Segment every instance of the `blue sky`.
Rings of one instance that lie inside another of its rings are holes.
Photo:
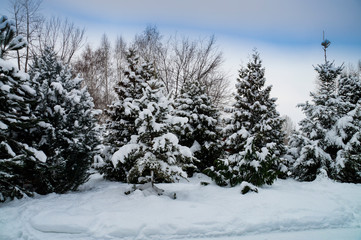
[[[120,35],[130,40],[150,24],[155,24],[163,35],[178,33],[196,38],[208,36],[214,33],[220,50],[224,51],[225,67],[235,81],[240,64],[247,64],[249,55],[254,47],[258,48],[266,70],[266,83],[273,85],[272,95],[278,98],[278,109],[282,115],[287,114],[296,122],[303,118],[301,111],[295,107],[298,103],[302,103],[309,99],[309,92],[315,89],[315,73],[312,66],[323,62],[323,52],[320,44],[322,40],[322,31],[326,32],[326,36],[332,43],[328,52],[329,59],[334,59],[336,64],[349,63],[356,65],[361,58],[361,0],[208,0],[43,0],[42,8],[43,14],[67,17],[78,25],[86,28],[89,43],[96,46],[100,40],[102,34],[106,33],[111,40],[115,40],[116,36]]]
[[[336,41],[342,44],[360,45],[361,39],[361,31],[359,25],[361,21],[361,0],[301,0],[297,1],[289,0],[75,0],[43,0],[43,10],[53,14],[65,15],[77,22],[84,22],[90,30],[91,26],[109,25],[108,28],[125,28],[129,27],[142,28],[147,24],[155,24],[161,28],[166,28],[170,30],[189,30],[214,33],[237,38],[253,38],[276,44],[311,44],[315,41],[319,41],[319,35],[323,30]]]

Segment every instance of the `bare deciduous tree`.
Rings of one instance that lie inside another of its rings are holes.
[[[111,103],[111,98],[110,96],[112,91],[111,86],[112,86],[111,81],[112,74],[111,63],[111,47],[110,42],[106,34],[103,34],[100,45],[100,48],[98,49],[100,58],[101,58],[99,62],[98,62],[101,66],[103,70],[103,81],[105,90],[104,101],[105,105],[104,108]]]
[[[96,60],[97,62],[96,54],[91,48],[88,44],[85,48],[78,61],[75,62],[74,66],[74,70],[79,73],[81,73],[81,77],[83,77],[88,90],[92,97],[93,97],[94,103],[97,108],[100,104],[101,100],[101,95],[96,93],[100,92],[101,84],[98,76],[101,74],[97,71],[100,69],[96,67]]]
[[[176,97],[186,81],[199,81],[205,86],[208,94],[212,97],[213,103],[219,106],[230,96],[228,88],[228,76],[222,71],[223,55],[216,46],[216,42],[213,36],[198,41],[183,37],[172,36],[165,40],[155,26],[148,26],[142,34],[136,36],[134,40],[130,45],[144,60],[153,63],[157,76],[165,85],[168,93],[173,93]],[[104,33],[101,42],[100,47],[94,51],[88,46],[85,50],[80,58],[75,65],[77,71],[82,73],[89,90],[93,97],[97,108],[104,109],[114,98],[114,94],[113,87],[115,83],[122,80],[126,65],[126,59],[127,45],[123,38],[118,37],[112,50],[108,38]]]
[[[75,24],[67,19],[62,19],[58,17],[53,17],[47,20],[41,15],[40,10],[42,0],[10,0],[10,10],[16,26],[16,35],[22,34],[28,42],[28,46],[24,50],[18,51],[16,56],[19,68],[24,67],[24,71],[27,72],[29,63],[30,60],[47,46],[52,47],[57,54],[60,60],[67,64],[70,63],[74,55],[85,43],[85,29],[83,28],[76,27]]]
[[[123,38],[120,36],[118,36],[115,43],[114,51],[114,55],[113,55],[115,62],[115,75],[116,81],[121,81],[123,77],[123,72],[125,65],[126,53],[127,49],[127,45]]]
[[[62,19],[59,17],[52,17],[42,25],[42,32],[38,39],[39,43],[39,47],[41,51],[46,45],[52,47],[59,57],[64,63],[69,64],[71,61],[75,53],[84,45],[85,41],[85,28],[80,28],[75,26],[73,22],[71,22],[67,19]]]
[[[21,60],[24,59],[23,65],[24,67],[24,71],[27,72],[28,68],[29,61],[34,53],[35,49],[35,40],[40,34],[41,25],[43,24],[44,20],[43,16],[40,14],[40,10],[41,0],[10,0],[10,9],[14,19],[15,23],[16,30],[16,34],[24,36],[28,44],[26,48],[24,48],[24,52],[17,51],[17,56],[18,66],[21,70]]]
[[[176,97],[181,88],[186,81],[198,81],[205,85],[207,92],[212,98],[214,103],[218,105],[228,99],[228,77],[222,70],[223,57],[221,52],[216,46],[216,41],[213,35],[207,39],[193,40],[184,37],[180,38],[176,35],[164,41],[158,30],[155,26],[148,26],[142,34],[136,36],[133,44],[142,58],[148,61],[153,62],[159,79],[163,81],[168,92],[172,91]]]
[[[288,144],[289,139],[292,134],[296,129],[296,127],[294,123],[290,117],[286,115],[282,116],[282,117],[284,120],[282,127],[283,132],[285,133],[284,144]]]
[[[112,64],[113,59],[111,53],[111,46],[109,41],[107,35],[103,34],[100,46],[94,51],[88,44],[79,59],[74,63],[74,70],[82,75],[82,76],[90,94],[93,97],[95,106],[98,109],[105,109],[115,98],[113,87],[116,81],[114,71],[114,66]]]

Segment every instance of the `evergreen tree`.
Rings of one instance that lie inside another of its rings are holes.
[[[9,51],[20,49],[26,44],[25,40],[20,36],[15,37],[15,24],[4,15],[0,19],[0,44],[1,48],[0,57],[0,150],[0,202],[9,199],[20,198],[26,195],[32,196],[34,181],[37,175],[37,170],[43,168],[43,163],[46,159],[44,153],[34,148],[30,145],[32,141],[31,134],[37,122],[36,118],[32,115],[30,107],[33,104],[35,96],[35,90],[29,86],[29,79],[28,75],[20,71],[8,61],[3,59]]]
[[[184,117],[188,119],[188,122],[182,126],[178,126],[177,132],[180,144],[189,147],[192,151],[196,159],[195,164],[199,172],[203,172],[207,168],[213,165],[216,160],[222,155],[221,138],[221,131],[219,127],[219,112],[213,105],[209,96],[206,94],[205,87],[200,85],[198,81],[195,82],[189,81],[182,88],[180,93],[175,102],[175,116]]]
[[[16,26],[14,21],[8,19],[8,17],[4,15],[0,17],[0,58],[3,59],[10,51],[14,51],[19,50],[27,46],[27,42],[23,36],[15,36],[16,34]]]
[[[134,109],[132,109],[132,102],[136,99],[140,99],[143,95],[143,90],[147,81],[151,79],[154,75],[154,71],[152,65],[148,62],[142,61],[136,53],[135,49],[129,49],[127,56],[127,61],[128,65],[124,72],[125,77],[120,80],[115,89],[118,99],[110,105],[108,110],[106,112],[109,118],[106,128],[106,133],[104,141],[107,148],[104,155],[105,160],[104,164],[99,167],[99,171],[104,174],[105,179],[126,182],[126,178],[125,169],[118,167],[114,168],[111,158],[115,151],[131,141],[131,136],[137,133],[135,122],[138,116],[138,112]]]
[[[88,170],[95,154],[94,148],[99,144],[98,131],[95,117],[96,113],[93,109],[94,105],[90,96],[86,88],[82,88],[82,79],[77,77],[73,78],[69,67],[57,60],[55,52],[50,48],[45,48],[40,57],[35,58],[33,65],[32,63],[30,74],[38,96],[38,101],[32,112],[42,121],[38,124],[42,129],[33,133],[34,137],[35,145],[45,153],[48,157],[46,163],[47,171],[43,172],[41,176],[44,186],[36,192],[43,194],[51,192],[63,193],[70,190],[76,190],[78,186],[86,181],[89,175]]]
[[[322,43],[325,53],[325,63],[315,67],[315,70],[318,74],[318,90],[310,95],[312,99],[312,103],[307,102],[299,105],[307,117],[300,122],[300,136],[295,138],[303,139],[303,144],[299,149],[298,157],[295,161],[293,168],[293,173],[296,179],[306,181],[313,181],[320,172],[324,173],[331,174],[335,159],[340,148],[328,134],[340,117],[340,110],[343,106],[340,101],[337,95],[337,81],[342,71],[342,67],[335,67],[333,62],[328,61],[326,57],[326,49],[330,43],[327,39]]]
[[[146,88],[143,91],[143,96],[139,99],[135,99],[129,107],[137,110],[137,117],[135,121],[136,131],[136,135],[133,135],[130,142],[122,147],[113,155],[112,159],[114,166],[120,166],[126,170],[125,173],[128,183],[152,183],[167,182],[173,182],[181,177],[187,177],[187,174],[182,170],[192,167],[192,154],[188,148],[180,145],[177,136],[171,133],[174,124],[184,119],[174,118],[171,114],[172,109],[170,101],[164,94],[164,85],[156,79],[152,79],[147,82]]]
[[[357,103],[358,105],[360,98],[361,100],[361,76],[359,73],[355,72],[350,72],[352,73],[343,73],[338,83],[338,95],[341,99],[344,102],[350,103],[349,104],[350,109],[354,108]]]
[[[227,185],[234,186],[245,181],[257,186],[265,184],[272,184],[279,172],[281,164],[280,158],[284,152],[282,125],[283,121],[276,110],[275,99],[270,97],[271,86],[265,87],[264,69],[258,53],[255,51],[246,67],[240,69],[236,86],[237,92],[231,122],[225,129],[226,136],[225,143],[225,147],[229,155],[227,159],[217,162],[216,166],[210,169],[210,174],[215,181],[220,185]]]
[[[345,182],[361,183],[361,106],[361,82],[359,76],[356,74],[343,74],[338,84],[339,110],[337,114],[341,116],[336,122],[332,129],[327,134],[328,139],[333,142],[334,145],[338,146],[339,150],[335,159],[332,174],[332,178]]]

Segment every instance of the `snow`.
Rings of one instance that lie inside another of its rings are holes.
[[[260,162],[256,160],[252,160],[250,163],[250,167],[251,165],[257,172],[258,170],[258,169],[260,166]]]
[[[52,125],[43,121],[41,121],[37,123],[38,125],[39,126],[43,128],[51,128],[52,126]]]
[[[0,145],[1,147],[1,145],[4,146],[7,152],[10,156],[15,157],[16,155],[13,151],[11,147],[6,143],[5,142],[1,142]]]
[[[179,152],[184,156],[190,158],[192,158],[193,154],[189,147],[179,145]]]
[[[159,146],[157,145],[158,146],[153,146],[154,149],[158,148],[160,146],[164,148],[165,143],[165,139],[166,139],[171,143],[173,144],[171,145],[178,145],[179,140],[178,139],[176,135],[172,133],[166,133],[159,137],[154,139],[155,144],[156,143],[159,142]]]
[[[79,104],[81,100],[81,96],[78,95],[81,94],[80,91],[76,90],[72,90],[70,94],[68,96],[75,104]]]
[[[26,73],[22,71],[18,71],[13,75],[23,80],[25,80],[29,79],[29,75]]]
[[[47,157],[43,151],[40,151],[34,148],[27,146],[29,145],[24,144],[25,149],[28,149],[26,150],[31,151],[38,160],[45,163],[47,159]]]
[[[26,46],[27,45],[27,41],[21,36],[15,36],[17,37],[13,38],[9,45],[9,46],[11,49],[12,50],[17,50],[22,48]],[[15,25],[14,23],[12,24],[14,29],[13,31],[15,32]]]
[[[194,141],[194,142],[190,149],[192,153],[194,153],[201,150],[201,145],[196,141]]]
[[[236,136],[239,135],[243,138],[248,138],[246,137],[250,136],[250,134],[243,126],[236,134]]]
[[[105,181],[98,175],[94,175],[89,182],[80,187],[80,191],[62,195],[54,194],[22,199],[0,204],[0,239],[75,239],[79,240],[112,239],[150,239],[160,240],[164,239],[211,240],[284,240],[288,239],[297,240],[313,239],[322,240],[337,240],[341,239],[354,240],[361,239],[361,184],[336,183],[326,178],[320,178],[313,182],[297,182],[293,180],[277,180],[273,185],[258,188],[258,193],[251,192],[245,195],[240,194],[241,187],[223,188],[212,184],[204,187],[201,182],[211,182],[207,177],[199,174],[189,180],[171,184],[157,184],[158,187],[168,192],[175,192],[178,199],[174,200],[167,196],[146,195],[138,190],[128,195],[123,194],[132,186],[127,184]]]
[[[191,150],[187,147],[179,145],[178,144],[179,142],[178,137],[172,133],[166,133],[159,137],[156,137],[153,141],[153,149],[155,150],[159,148],[165,149],[170,141],[172,147],[178,145],[179,148],[179,151],[183,156],[191,158],[193,155]]]
[[[61,93],[65,90],[64,89],[61,83],[59,82],[53,82],[52,81],[51,86],[61,94],[63,94]]]
[[[111,159],[112,162],[115,168],[117,166],[118,162],[120,162],[124,163],[125,161],[125,159],[131,152],[140,148],[140,145],[138,144],[129,144],[122,146],[119,150],[114,153]]]
[[[23,90],[34,96],[36,95],[36,91],[34,89],[27,85],[23,84],[22,83],[21,87]]]
[[[13,94],[8,94],[8,98],[16,101],[22,101],[23,103],[24,100],[25,99],[17,95]]]
[[[5,59],[0,58],[0,68],[4,71],[10,71],[14,69],[17,69],[17,67],[15,63],[11,61],[3,60]]]
[[[1,85],[0,88],[2,91],[10,92],[11,87],[8,85]]]
[[[55,105],[54,107],[54,111],[61,114],[62,116],[65,112],[64,108],[63,108],[59,105]]]
[[[180,117],[172,116],[169,119],[169,121],[170,123],[175,125],[178,124],[183,125],[187,123],[188,122],[188,118],[184,117]]]
[[[268,148],[264,147],[261,149],[261,152],[256,152],[257,156],[260,160],[264,161],[269,153],[269,152]]]
[[[0,122],[0,129],[8,129],[8,126],[1,121]]]

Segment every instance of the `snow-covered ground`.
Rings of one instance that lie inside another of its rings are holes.
[[[171,184],[159,184],[158,187],[177,194],[177,200],[164,196],[146,196],[138,190],[128,196],[123,193],[129,189],[129,185],[105,181],[98,175],[94,175],[90,181],[82,186],[80,191],[62,195],[53,194],[24,199],[0,204],[0,240],[15,239],[81,239],[150,239],[159,240],[164,239],[209,240],[290,240],[343,240],[348,239],[357,240],[361,239],[361,185],[336,183],[328,179],[321,178],[313,182],[297,182],[293,180],[277,180],[274,185],[260,188],[258,193],[240,194],[240,188],[222,188],[212,184],[205,186],[201,185],[200,181],[210,181],[203,175],[198,175],[186,182]]]

